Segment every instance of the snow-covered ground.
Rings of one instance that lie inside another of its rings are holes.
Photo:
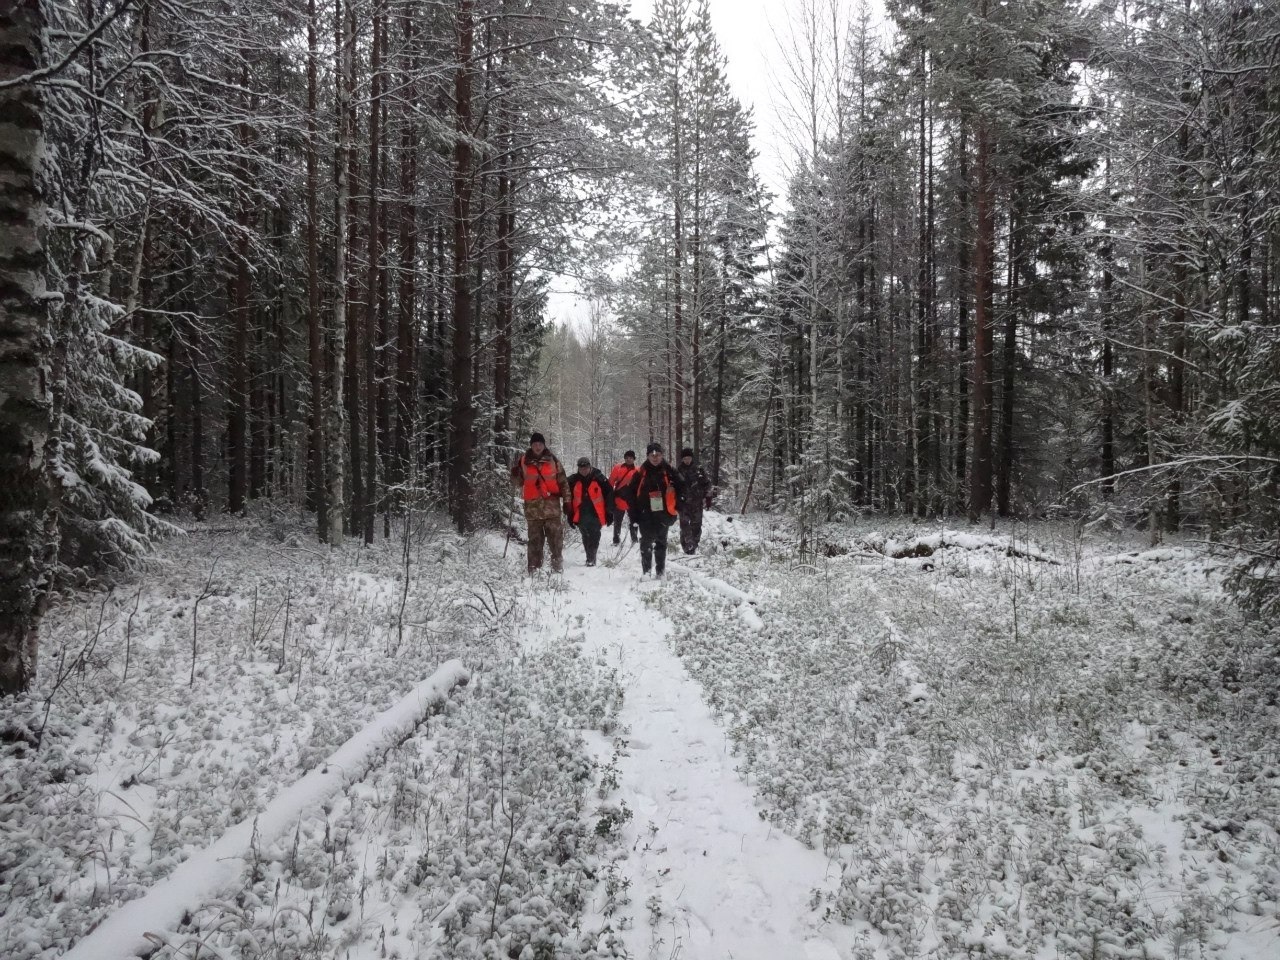
[[[285,525],[201,527],[168,544],[132,587],[62,601],[49,619],[41,688],[0,713],[0,957],[106,956],[127,946],[104,921],[125,901],[165,903],[143,926],[162,957],[631,957],[641,958],[1152,957],[1280,957],[1280,641],[1273,626],[1247,622],[1220,592],[1216,567],[1185,545],[1152,550],[1061,526],[974,529],[903,523],[824,530],[821,547],[797,561],[786,522],[710,514],[699,557],[671,556],[667,580],[640,579],[637,549],[602,547],[601,566],[588,569],[571,534],[564,578],[522,578],[523,548],[480,536],[467,542],[425,521],[408,539],[328,554]]]

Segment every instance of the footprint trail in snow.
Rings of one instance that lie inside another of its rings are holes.
[[[584,631],[586,653],[602,652],[620,671],[627,696],[620,717],[627,746],[618,760],[619,788],[609,801],[629,808],[634,816],[623,828],[630,854],[622,869],[629,880],[631,927],[623,933],[630,954],[637,958],[683,958],[750,960],[835,960],[852,954],[850,930],[826,923],[809,907],[814,889],[828,889],[838,882],[825,857],[762,821],[751,789],[737,774],[724,731],[712,717],[696,684],[668,645],[672,623],[644,602],[642,593],[663,587],[639,579],[639,562],[633,551],[618,567],[585,568],[571,537],[566,546],[565,589],[551,605],[555,622],[546,629]],[[612,759],[612,743],[595,734],[593,743],[602,764]]]

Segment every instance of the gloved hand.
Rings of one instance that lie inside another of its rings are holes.
[[[578,525],[574,522],[570,520],[568,524],[571,529],[576,529]]]

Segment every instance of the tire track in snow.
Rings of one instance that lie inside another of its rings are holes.
[[[637,564],[587,569],[568,547],[567,588],[556,617],[564,629],[584,629],[587,650],[602,650],[623,675],[627,695],[620,719],[627,729],[627,747],[618,758],[619,787],[609,802],[624,803],[634,813],[623,834],[631,852],[622,869],[628,877],[632,927],[622,933],[632,957],[755,960],[837,960],[852,954],[852,932],[841,926],[823,925],[809,906],[814,890],[832,888],[838,881],[826,857],[766,824],[760,817],[751,787],[739,777],[723,731],[705,706],[701,691],[667,644],[672,624],[643,601],[643,594],[655,589],[651,581],[637,581]],[[611,760],[613,744],[598,736],[593,739],[602,764]],[[735,590],[738,607],[758,619],[747,595]],[[733,588],[700,574],[692,578],[711,589]],[[691,576],[685,567],[668,569]]]

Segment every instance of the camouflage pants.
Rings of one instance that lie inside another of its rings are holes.
[[[684,553],[689,554],[695,553],[699,544],[702,530],[703,510],[701,503],[695,507],[686,507],[679,512],[680,535],[681,543]]]
[[[544,542],[550,547],[551,557],[551,568],[553,572],[562,572],[563,536],[563,525],[560,515],[547,517],[528,517],[528,541],[527,556],[528,570],[531,574],[543,566]]]

